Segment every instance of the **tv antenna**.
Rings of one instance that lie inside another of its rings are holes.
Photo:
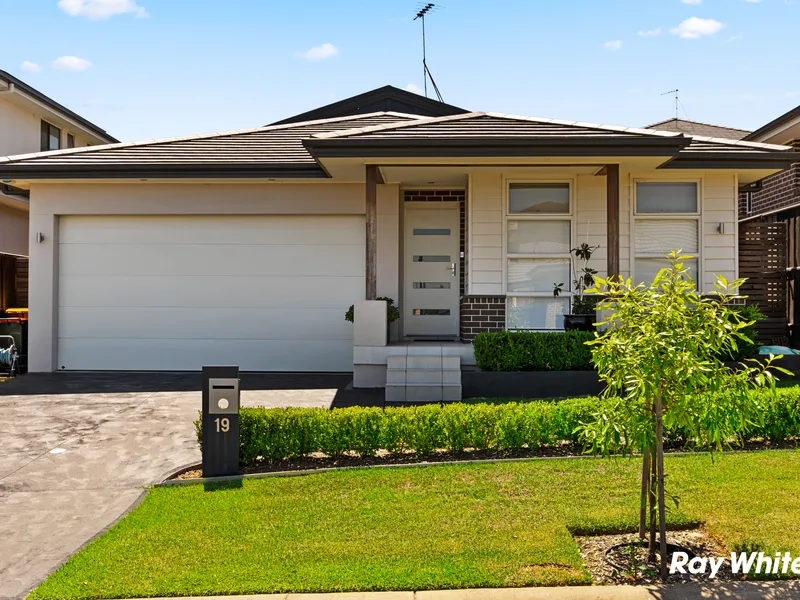
[[[662,94],[662,96],[666,95],[670,95],[674,94],[675,102],[675,120],[677,121],[679,118],[679,107],[680,103],[679,98],[679,89],[674,89],[676,90],[671,90]]]
[[[428,98],[428,79],[429,79],[439,101],[443,103],[443,98],[427,65],[426,58],[426,43],[425,20],[426,15],[431,12],[435,12],[439,8],[433,3],[428,3],[424,5],[420,5],[420,9],[413,20],[421,19],[422,26],[423,58],[423,76],[425,97]]]

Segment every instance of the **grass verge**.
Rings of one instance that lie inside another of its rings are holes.
[[[29,598],[33,599],[72,599],[296,592],[445,589],[449,588],[589,584],[590,580],[570,531],[616,532],[632,530],[637,520],[638,461],[629,459],[562,459],[483,465],[451,465],[423,468],[377,469],[258,480],[206,488],[201,485],[153,489],[137,509],[48,578]],[[669,512],[668,519],[674,527],[701,521],[730,547],[800,553],[800,451],[769,451],[734,455],[689,455],[667,457],[668,491],[681,497],[680,509]]]

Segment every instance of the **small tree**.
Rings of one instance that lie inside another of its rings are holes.
[[[772,366],[773,355],[763,363],[752,359],[735,370],[724,363],[724,358],[735,354],[739,344],[748,342],[744,331],[753,324],[727,305],[744,280],[729,282],[723,277],[717,278],[715,296],[700,296],[683,262],[690,257],[674,252],[668,255],[670,266],[660,271],[649,286],[635,285],[629,280],[596,278],[596,287],[590,291],[602,295],[598,308],[608,311],[607,329],[591,342],[594,362],[600,377],[607,385],[604,395],[607,399],[591,423],[581,425],[582,433],[595,451],[604,453],[640,451],[643,457],[642,466],[639,536],[644,541],[649,523],[649,561],[655,564],[657,524],[660,533],[659,548],[661,577],[666,577],[665,497],[663,453],[664,431],[680,431],[700,446],[719,449],[737,441],[748,426],[759,421],[762,413],[757,394],[748,393],[753,388],[765,386],[774,389],[774,378],[767,368],[789,372]]]

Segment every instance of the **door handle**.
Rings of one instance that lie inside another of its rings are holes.
[[[456,276],[456,264],[454,261],[450,266],[451,275],[454,277]]]

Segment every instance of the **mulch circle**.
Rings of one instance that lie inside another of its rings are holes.
[[[709,574],[674,573],[663,583],[658,575],[658,566],[647,562],[647,545],[640,545],[638,535],[634,534],[618,534],[620,535],[575,536],[587,569],[590,573],[595,584],[616,584],[643,585],[665,583],[670,584],[709,581]],[[725,561],[713,581],[730,581],[743,579],[732,573],[729,557],[724,545],[709,535],[703,528],[689,530],[667,531],[667,543],[684,548],[697,557],[715,558],[724,557]]]

